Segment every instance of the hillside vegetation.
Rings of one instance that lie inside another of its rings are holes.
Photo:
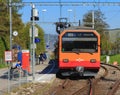
[[[112,55],[111,54],[109,63],[113,64],[116,60],[117,61],[119,65],[120,63],[120,54],[115,54],[117,55]],[[101,61],[106,62],[106,55],[102,55],[104,56],[101,56]]]

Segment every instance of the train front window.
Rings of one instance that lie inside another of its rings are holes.
[[[98,47],[97,43],[98,45],[98,40],[96,35],[92,32],[67,32],[69,33],[65,33],[62,38],[62,51],[65,52],[82,52],[80,53],[85,52],[93,53],[98,51],[98,50],[97,46]]]

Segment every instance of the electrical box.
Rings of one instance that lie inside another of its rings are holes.
[[[29,50],[22,50],[22,69],[27,71],[30,72],[30,54]]]
[[[38,13],[39,14],[37,9],[33,9],[32,11],[32,15],[35,17],[38,17]]]

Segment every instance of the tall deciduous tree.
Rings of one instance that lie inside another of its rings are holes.
[[[0,55],[0,57],[1,57],[5,56],[3,54],[5,53],[1,53],[5,50],[8,50],[10,46],[8,45],[10,45],[9,42],[10,42],[9,39],[10,31],[9,33],[10,29],[10,24],[9,20],[10,22],[9,17],[9,0],[0,0],[0,40],[1,48],[2,52],[0,52],[2,55]],[[18,14],[18,12],[19,8],[17,8],[14,6],[12,6],[12,20],[13,24],[12,22],[13,30],[12,31],[16,30],[19,31],[21,30],[24,25],[22,22],[21,17],[22,16]],[[23,0],[12,0],[12,2],[20,2]]]
[[[99,10],[95,10],[94,13],[94,27],[97,32],[99,32],[99,33],[101,36],[101,46],[102,50],[106,50],[108,52],[109,49],[111,49],[111,43],[110,43],[108,38],[105,34],[105,31],[107,31],[107,28],[110,26],[105,22],[105,18],[103,13]],[[94,11],[89,11],[89,12],[85,14],[83,19],[83,23],[86,23],[84,25],[88,27],[92,27],[92,12]],[[89,23],[91,24],[88,24]]]
[[[19,34],[19,38],[20,36],[18,43],[22,48],[26,49],[30,49],[30,33],[29,35],[31,24],[29,23],[27,23],[23,29]],[[35,25],[38,29],[38,38],[40,39],[40,43],[36,43],[36,53],[37,55],[41,52],[45,51],[45,43],[44,36],[44,32],[40,26],[36,25]]]

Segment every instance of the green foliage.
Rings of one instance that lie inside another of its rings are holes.
[[[30,41],[29,32],[30,25],[28,24],[26,24],[23,28],[23,30],[22,28],[20,32],[19,30],[19,34],[17,38],[16,36],[16,40],[17,44],[19,44],[22,48],[23,49],[29,49],[29,45]]]
[[[0,38],[0,58],[4,58],[4,51],[5,49],[4,44],[1,37]]]
[[[38,38],[40,38],[40,43],[35,44],[37,45],[36,52],[36,54],[39,55],[41,53],[39,52],[44,52],[45,50],[45,43],[44,36],[44,32],[41,27],[37,25],[36,27],[38,28]]]
[[[10,24],[9,26],[9,8],[7,4],[9,3],[5,0],[4,1],[2,0],[0,2],[0,36],[6,36],[4,35],[9,34],[9,30],[10,32],[9,28]],[[14,6],[12,6],[12,24],[13,28],[12,26],[14,32],[14,30],[17,30],[21,29],[22,26],[23,28],[24,23],[23,25],[22,21],[20,17],[22,16],[19,14],[18,13],[18,8],[17,8]],[[20,2],[23,0],[13,0],[13,2]]]
[[[3,58],[4,54],[5,49],[6,50],[9,50],[10,44],[10,25],[9,16],[9,12],[8,1],[6,0],[0,0],[0,58]],[[18,14],[18,10],[19,9],[15,8],[15,6],[12,6],[12,31],[16,31],[15,30],[19,32],[20,30],[21,32],[21,28],[22,29],[24,25],[21,19],[21,15]],[[12,2],[20,2],[23,0],[12,0]],[[15,42],[15,38],[13,36],[14,41],[13,39],[13,44]]]
[[[8,34],[9,28],[9,19],[8,12],[7,8],[6,3],[2,2],[0,4],[0,36],[2,36],[6,34],[7,32]]]
[[[94,23],[95,28],[100,34],[104,32],[104,31],[108,26],[108,24],[104,21],[105,19],[104,14],[99,10],[95,10],[94,13],[94,21],[95,25]],[[87,22],[88,23],[92,23],[92,11],[90,11],[84,15],[83,22],[86,23]],[[84,24],[85,26],[92,27],[92,24]]]
[[[3,63],[0,63],[0,68],[4,68],[7,67],[7,64]]]
[[[120,54],[118,54],[110,56],[110,63],[112,63],[116,61],[120,64]]]
[[[105,18],[103,13],[99,10],[95,10],[94,13],[94,24],[95,22],[94,26],[96,31],[99,32],[100,36],[101,34],[101,49],[107,51],[107,54],[109,50],[111,50],[113,45],[112,44],[109,40],[108,36],[104,34],[106,33],[103,32],[108,31],[106,29],[110,26],[105,22]],[[92,21],[92,11],[90,11],[84,15],[83,22],[85,23],[88,22],[86,23],[91,23]],[[92,27],[92,24],[85,24],[85,26],[90,27]]]
[[[106,60],[106,55],[102,55],[100,58],[101,62],[105,62]]]
[[[31,25],[30,23],[27,23],[23,29],[24,30],[20,31],[19,36],[19,42],[18,42],[20,46],[24,49],[30,49],[30,34],[29,33]],[[36,43],[36,48],[37,46],[36,50],[36,53],[37,55],[41,52],[45,51],[45,45],[44,36],[44,32],[40,26],[36,25],[36,26],[38,29],[38,38],[40,38],[40,43]]]
[[[21,14],[18,14],[18,10],[21,8],[16,8],[16,6],[12,6],[12,31],[16,31],[18,32],[18,36],[12,36],[12,44],[15,45],[13,44],[19,45],[23,48],[21,49],[30,49],[30,41],[29,30],[31,26],[30,22],[29,24],[28,22],[26,25],[22,22],[21,18]],[[0,12],[1,10],[0,17],[0,58],[2,57],[3,59],[4,53],[5,50],[9,50],[10,44],[10,29],[9,8],[7,4],[8,4],[8,1],[6,0],[0,0]],[[41,52],[45,51],[45,44],[44,37],[44,33],[42,29],[42,28],[37,25],[35,26],[38,28],[39,34],[38,34],[41,41],[39,42],[41,43],[37,43],[36,53],[37,55]],[[12,2],[22,2],[22,0],[12,0]]]
[[[120,54],[116,54],[118,55],[111,55],[110,58],[110,62],[108,63],[112,63],[111,64],[116,61],[120,64]],[[106,55],[102,55],[101,57],[101,61],[104,62],[106,62]]]

